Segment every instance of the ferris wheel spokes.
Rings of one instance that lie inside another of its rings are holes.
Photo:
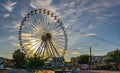
[[[32,11],[26,15],[21,23],[19,30],[19,39],[21,48],[24,49],[24,53],[25,51],[28,56],[39,56],[44,59],[47,58],[60,57],[64,55],[65,54],[64,51],[66,51],[67,47],[67,34],[64,26],[63,25],[63,24],[59,17],[53,13],[53,12],[46,9],[37,9],[33,11]]]

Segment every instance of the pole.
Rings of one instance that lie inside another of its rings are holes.
[[[91,57],[91,52],[92,54],[91,50],[91,46],[90,49],[90,65],[92,70],[92,66]]]

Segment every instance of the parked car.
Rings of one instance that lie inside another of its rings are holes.
[[[108,68],[111,70],[115,70],[116,69],[114,65],[112,65]]]
[[[82,64],[80,68],[82,70],[86,70],[90,69],[90,65],[84,64]]]
[[[5,69],[4,66],[3,61],[0,61],[0,69]]]
[[[0,69],[4,69],[4,65],[0,65]]]

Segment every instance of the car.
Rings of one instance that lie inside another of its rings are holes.
[[[0,65],[0,69],[4,69],[4,65]]]
[[[82,70],[88,70],[90,67],[90,65],[84,64],[82,64],[80,68]]]
[[[115,70],[116,69],[114,65],[111,65],[110,68],[110,70]]]

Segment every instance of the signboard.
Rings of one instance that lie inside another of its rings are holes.
[[[91,60],[91,62],[94,62],[94,57],[92,55]]]

